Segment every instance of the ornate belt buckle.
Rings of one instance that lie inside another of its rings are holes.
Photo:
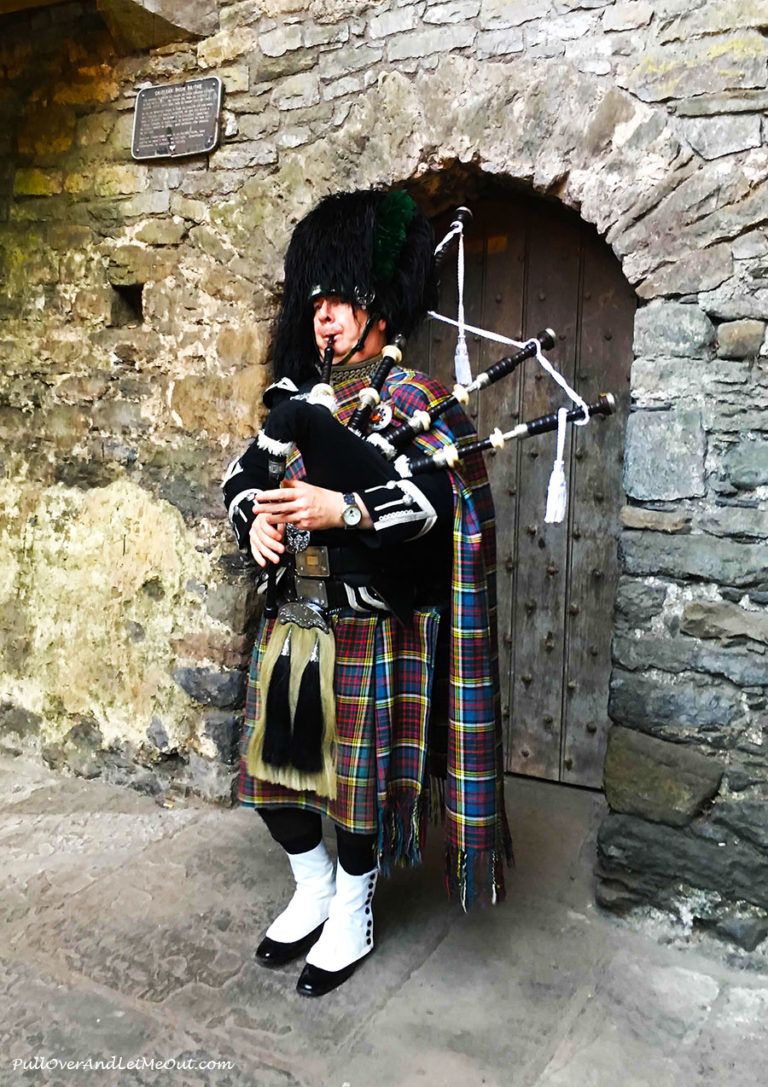
[[[322,578],[331,576],[328,548],[324,546],[314,545],[306,548],[295,555],[296,574],[301,578]]]
[[[296,576],[295,581],[296,593],[299,601],[306,602],[317,605],[322,608],[327,608],[329,603],[327,588],[325,582],[319,579]]]
[[[309,530],[300,529],[291,523],[286,523],[285,542],[286,550],[292,554],[297,554],[305,550],[309,544],[310,534]]]
[[[325,617],[316,605],[310,602],[298,601],[292,601],[281,606],[278,612],[277,620],[283,625],[294,624],[305,629],[319,629],[326,633],[330,629]]]

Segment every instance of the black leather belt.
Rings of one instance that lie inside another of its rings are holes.
[[[311,545],[295,554],[295,565],[297,577],[320,578],[353,576],[367,578],[372,572],[370,565],[365,563],[360,553],[350,548]]]

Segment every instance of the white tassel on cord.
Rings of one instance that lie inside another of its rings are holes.
[[[463,230],[460,231],[458,241],[458,259],[457,263],[458,295],[458,307],[457,318],[458,334],[454,362],[455,380],[462,385],[468,385],[472,379],[470,363],[466,341],[464,325],[465,320],[463,294],[464,288],[464,241]]]
[[[557,453],[548,485],[545,518],[545,523],[560,523],[564,520],[567,504],[567,488],[564,470],[564,451],[568,409],[561,407],[558,411],[557,444]]]

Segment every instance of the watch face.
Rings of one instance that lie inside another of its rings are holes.
[[[362,513],[356,504],[350,503],[346,495],[344,500],[348,502],[343,511],[342,516],[344,523],[347,527],[354,527],[359,524],[362,518]]]

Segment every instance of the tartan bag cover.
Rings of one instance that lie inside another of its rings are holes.
[[[450,614],[445,665],[448,683],[447,721],[428,720],[434,685],[439,615],[436,608],[416,609],[410,627],[399,625],[392,615],[361,615],[350,610],[333,617],[336,652],[334,683],[337,705],[337,797],[332,800],[252,778],[241,763],[240,801],[256,807],[294,806],[320,812],[352,832],[377,834],[380,865],[386,870],[391,863],[419,864],[430,810],[444,816],[447,892],[467,909],[477,899],[495,901],[504,896],[504,862],[513,860],[504,806],[502,745],[496,636],[495,541],[493,503],[482,457],[476,453],[451,473],[454,494],[453,557]],[[396,423],[446,396],[443,386],[424,375],[394,367],[381,396],[392,404]],[[474,438],[474,428],[460,408],[451,409],[415,442],[423,451],[434,451],[451,441]],[[275,621],[264,619],[257,637],[249,677],[242,751],[246,751],[260,707],[259,667]],[[346,423],[366,380],[359,378],[336,385],[337,417]],[[428,759],[428,748],[442,729],[443,759]],[[300,478],[305,472],[298,453],[289,463],[287,477]],[[435,767],[444,781],[429,777]]]

